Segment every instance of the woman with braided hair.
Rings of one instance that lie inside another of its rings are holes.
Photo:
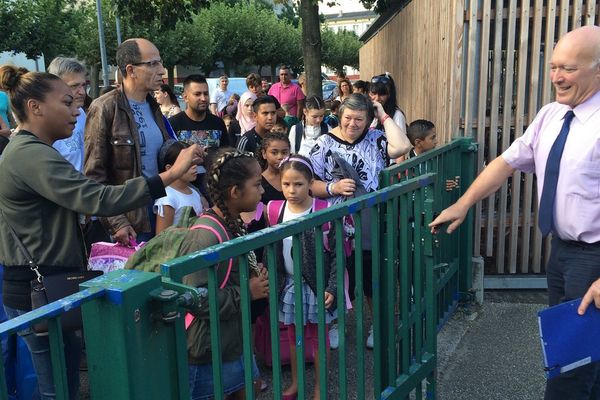
[[[224,148],[218,152],[208,174],[207,184],[214,206],[203,214],[218,222],[212,228],[226,231],[224,240],[241,236],[246,233],[240,214],[255,210],[263,192],[261,183],[262,171],[253,154],[238,151],[231,148]],[[235,257],[229,269],[229,262],[224,262],[217,267],[218,303],[220,319],[222,370],[224,393],[232,399],[245,399],[244,384],[244,366],[242,354],[242,333],[240,279],[239,266]],[[213,375],[211,357],[210,325],[208,307],[200,307],[187,330],[187,343],[191,400],[211,399],[214,395]],[[197,229],[190,230],[181,248],[182,254],[187,254],[218,244],[220,240],[209,230]],[[250,282],[250,292],[253,300],[268,297],[268,281],[263,271],[259,271],[254,252],[248,254],[249,265],[254,272]],[[207,287],[208,279],[208,271],[204,269],[184,277],[183,283],[196,287]],[[253,376],[258,379],[258,370],[254,367]]]

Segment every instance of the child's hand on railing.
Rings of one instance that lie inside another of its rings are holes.
[[[250,278],[249,283],[252,300],[264,298],[268,297],[269,289],[269,285],[268,280],[263,277],[265,276],[259,276],[257,277]]]
[[[261,277],[264,279],[268,280],[268,269],[262,264],[264,263],[258,263],[259,271],[259,277]]]
[[[328,309],[332,307],[334,302],[335,296],[328,292],[325,292],[324,296],[325,304],[325,308]]]

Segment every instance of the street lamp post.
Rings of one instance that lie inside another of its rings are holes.
[[[96,0],[97,11],[97,15],[99,34],[99,39],[101,58],[102,67],[103,73],[103,83],[105,88],[109,86],[109,72],[107,58],[105,42],[103,22],[102,11],[101,0]]]
[[[122,43],[121,30],[120,18],[119,16],[115,14],[116,27],[117,41],[117,45],[119,45]]]

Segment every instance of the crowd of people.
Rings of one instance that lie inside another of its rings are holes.
[[[150,41],[141,38],[125,40],[117,49],[116,58],[120,79],[118,88],[107,91],[85,108],[87,70],[74,58],[58,57],[50,63],[47,73],[32,72],[10,65],[0,66],[0,96],[6,93],[12,109],[12,132],[0,98],[0,131],[9,139],[0,157],[0,261],[3,265],[3,304],[9,319],[31,311],[30,282],[37,277],[85,269],[91,243],[111,240],[126,246],[158,240],[171,226],[178,223],[186,206],[216,223],[210,230],[190,230],[180,253],[185,254],[220,243],[212,232],[221,230],[228,239],[299,217],[377,189],[380,170],[404,157],[417,155],[436,146],[435,129],[431,122],[420,120],[409,125],[397,104],[396,85],[389,73],[378,75],[354,88],[350,80],[340,80],[338,99],[329,104],[313,94],[307,97],[300,86],[292,82],[292,70],[282,65],[278,82],[271,86],[255,72],[247,77],[247,91],[238,97],[228,91],[228,76],[220,76],[218,88],[212,93],[204,75],[188,75],[183,81],[183,112],[171,88],[164,84],[165,72],[158,48]],[[307,349],[315,355],[318,349],[316,334],[317,312],[315,236],[313,231],[300,236],[302,287],[293,287],[292,238],[284,239],[277,247],[277,265],[268,265],[260,249],[249,254],[249,264],[255,272],[250,280],[253,321],[265,312],[269,290],[277,290],[279,301],[279,321],[288,327],[293,381],[283,394],[285,399],[294,399],[298,390],[295,366],[295,290],[302,290],[305,331],[311,340]],[[233,398],[243,398],[244,381],[242,351],[239,266],[235,263],[220,268],[222,324],[222,352],[225,392]],[[193,400],[213,397],[211,355],[207,309],[198,309],[187,330],[190,385]],[[326,235],[324,304],[329,328],[326,352],[338,346],[335,251],[333,228]],[[42,399],[55,396],[48,339],[27,330],[19,333],[30,348]],[[70,398],[78,398],[78,370],[81,353],[81,336],[71,332],[64,335]],[[367,229],[363,234],[363,287],[370,306],[372,294],[370,243]],[[348,264],[347,308],[355,296],[352,239],[349,229],[344,242]],[[186,276],[185,283],[199,288],[207,284],[205,271]],[[278,288],[268,288],[268,270],[278,269]],[[20,241],[39,267],[34,270],[15,242]],[[253,366],[258,389],[261,385],[260,372]],[[365,344],[373,348],[372,328]],[[314,395],[318,399],[320,384],[317,380]]]
[[[435,125],[422,119],[408,123],[397,103],[396,84],[388,72],[375,76],[369,82],[340,80],[337,99],[327,105],[317,96],[308,96],[292,81],[290,68],[280,68],[280,81],[272,86],[255,73],[247,76],[248,91],[238,99],[227,91],[227,76],[220,77],[220,87],[212,94],[203,75],[189,75],[183,82],[184,111],[177,111],[178,105],[164,79],[165,70],[157,46],[145,39],[128,39],[117,48],[119,87],[103,94],[86,108],[86,68],[74,58],[56,57],[45,74],[10,65],[0,66],[0,258],[3,273],[2,303],[9,319],[32,310],[30,281],[58,274],[86,269],[89,244],[108,239],[128,246],[140,241],[156,242],[191,208],[208,229],[189,229],[180,250],[180,256],[284,221],[290,221],[378,188],[378,173],[391,163],[427,152],[437,145]],[[592,303],[600,308],[600,249],[597,164],[600,109],[600,27],[587,25],[567,33],[556,45],[549,63],[557,100],[543,107],[525,132],[503,154],[491,162],[459,200],[444,211],[429,225],[434,232],[447,222],[449,234],[463,222],[470,207],[499,188],[517,169],[538,174],[539,225],[543,235],[554,234],[547,269],[550,305],[584,296],[577,313],[584,314]],[[302,309],[307,351],[313,355],[316,370],[323,368],[315,354],[337,347],[337,329],[338,303],[350,307],[355,294],[351,220],[343,243],[348,279],[344,301],[338,302],[334,229],[323,227],[325,293],[316,293],[315,234],[310,230],[299,236],[300,252],[289,237],[276,244],[276,265],[269,265],[260,248],[249,253],[252,322],[264,315],[270,290],[277,290],[279,322],[285,326],[293,380],[283,393],[283,399],[296,399],[298,389],[295,338],[296,313]],[[244,399],[244,364],[242,356],[240,272],[237,259],[218,267],[222,375],[228,398]],[[193,310],[186,324],[190,387],[193,399],[211,399],[214,393],[208,311],[205,305]],[[593,361],[566,371],[547,383],[545,399],[597,399],[600,379],[600,362]],[[27,328],[19,333],[31,352],[41,399],[56,398],[48,339]],[[81,334],[64,331],[63,336],[70,399],[78,399]],[[371,307],[371,246],[368,229],[362,232],[363,290]],[[320,349],[316,339],[316,315],[322,295],[328,328],[326,349]],[[205,269],[184,277],[185,284],[202,288],[208,284]],[[268,272],[277,271],[277,288],[269,288]],[[261,389],[260,371],[252,365],[256,391]],[[293,285],[293,273],[301,272],[302,286]],[[319,398],[320,381],[316,380],[313,398]],[[365,345],[373,348],[374,340],[371,330]],[[363,212],[363,227],[368,227],[369,211]],[[303,260],[293,260],[293,254],[300,254]]]

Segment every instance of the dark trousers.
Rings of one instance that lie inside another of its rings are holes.
[[[372,252],[367,250],[363,250],[363,270],[362,274],[363,286],[363,293],[366,297],[371,299],[373,296],[372,271]],[[355,251],[347,258],[347,268],[349,279],[349,297],[352,302],[356,297],[356,279],[357,281],[355,262]]]
[[[600,245],[563,241],[556,237],[552,241],[551,254],[546,268],[547,274],[549,301],[550,306],[582,297],[594,281],[600,278]],[[559,400],[600,399],[600,362],[595,362],[564,373],[547,381],[545,400]],[[589,307],[594,307],[593,302]]]

